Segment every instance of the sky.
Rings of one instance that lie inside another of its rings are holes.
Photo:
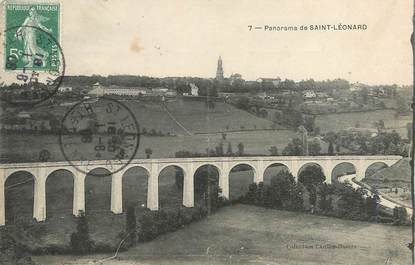
[[[340,0],[304,0],[300,1],[286,0],[174,0],[62,0],[61,21],[61,44],[66,58],[66,75],[119,74],[148,75],[157,77],[178,76],[215,77],[217,58],[222,56],[225,77],[238,72],[247,80],[254,80],[260,77],[278,77],[299,80],[312,78],[318,80],[339,78],[370,84],[412,84],[412,56],[410,43],[412,2],[408,0]],[[248,25],[297,26],[315,24],[337,24],[367,24],[367,31],[307,31],[269,32],[258,30],[249,31]]]

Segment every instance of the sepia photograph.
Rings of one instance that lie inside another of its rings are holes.
[[[415,3],[409,0],[295,0],[173,0],[2,0],[0,6],[0,208],[0,265],[217,265],[251,264],[278,265],[415,265],[414,191],[413,104],[414,95]]]

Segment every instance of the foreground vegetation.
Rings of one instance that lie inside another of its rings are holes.
[[[343,264],[363,265],[372,264],[384,264],[388,259],[390,264],[399,265],[411,263],[411,253],[406,245],[411,240],[410,227],[405,227],[346,220],[336,218],[306,214],[305,213],[266,209],[247,205],[235,205],[231,207],[225,207],[209,217],[175,232],[165,234],[149,242],[141,244],[119,254],[117,258],[107,262],[108,264],[121,265],[139,264],[156,265],[172,264],[176,265],[189,264],[268,264],[322,265]],[[88,264],[108,257],[113,254],[101,254],[103,255],[71,256],[37,256],[33,259],[43,265],[54,265],[68,263]]]
[[[294,178],[290,172],[286,171],[281,171],[276,175],[272,177],[270,185],[252,183],[247,193],[238,200],[243,203],[269,208],[293,211],[306,211],[315,214],[330,216],[346,219],[364,221],[388,223],[392,223],[398,225],[410,225],[411,223],[405,208],[397,208],[392,212],[379,204],[379,197],[376,193],[371,196],[362,188],[354,189],[351,185],[342,183],[328,184],[324,182],[326,178],[322,172],[320,167],[312,165],[304,169],[299,175],[298,182],[295,182]]]

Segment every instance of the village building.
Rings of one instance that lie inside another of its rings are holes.
[[[66,86],[62,86],[58,88],[58,91],[62,93],[68,92],[72,92],[73,88],[71,87]]]
[[[191,83],[188,85],[190,85],[191,91],[191,95],[194,96],[198,96],[199,94],[199,89],[195,84]]]
[[[257,83],[261,83],[262,86],[272,88],[277,88],[281,82],[281,79],[279,77],[275,78],[263,78],[261,77],[256,80]]]
[[[88,91],[88,95],[93,96],[100,97],[105,95],[128,96],[175,96],[177,95],[176,91],[167,89],[169,88],[160,87],[151,89],[140,87],[122,87],[113,85],[108,87],[105,87],[98,83],[94,83],[92,90]]]
[[[308,99],[316,98],[317,97],[316,93],[312,90],[307,90],[303,92],[303,98]]]

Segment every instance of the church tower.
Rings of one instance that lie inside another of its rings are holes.
[[[222,64],[222,60],[220,56],[219,55],[218,63],[217,63],[216,80],[221,81],[223,81],[224,77],[223,69]]]

